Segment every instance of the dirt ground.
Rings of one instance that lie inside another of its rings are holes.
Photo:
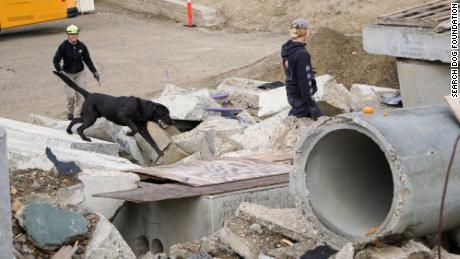
[[[279,51],[280,44],[285,40],[285,35],[274,33],[229,33],[186,28],[180,24],[162,18],[121,10],[103,1],[96,1],[96,7],[99,13],[80,16],[74,19],[47,23],[3,33],[0,37],[0,116],[26,121],[31,113],[40,114],[64,119],[66,113],[64,91],[64,84],[50,72],[53,70],[52,59],[58,46],[65,38],[64,29],[68,23],[78,24],[81,28],[80,39],[88,46],[94,62],[102,77],[101,87],[97,86],[96,82],[88,72],[87,79],[89,90],[108,93],[114,95],[134,95],[144,98],[150,98],[161,91],[167,81],[166,70],[168,73],[170,82],[182,87],[200,87],[208,77],[238,68],[254,62],[266,56]]]
[[[399,88],[395,58],[385,56],[373,55],[368,54],[362,49],[362,36],[350,36],[328,28],[323,27],[311,35],[307,42],[307,48],[311,55],[314,69],[317,75],[330,74],[340,83],[344,84],[348,88],[357,83],[375,85],[383,87],[395,88]],[[204,86],[211,87],[224,78],[233,76],[250,78],[267,81],[283,81],[285,78],[284,72],[280,64],[280,54],[277,52],[253,63],[238,69],[225,72],[211,77],[204,84]]]
[[[320,28],[325,27],[339,31],[348,34],[357,34],[361,33],[362,27],[367,24],[375,22],[376,16],[387,14],[398,10],[425,3],[432,2],[432,0],[362,0],[294,0],[233,0],[229,1],[223,0],[194,0],[191,2],[213,7],[220,11],[226,20],[224,28],[230,31],[264,31],[283,32],[287,30],[291,21],[296,18],[301,17],[308,19],[310,21],[312,30],[315,31]]]

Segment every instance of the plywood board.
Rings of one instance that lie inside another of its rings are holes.
[[[288,184],[289,179],[288,174],[281,174],[283,175],[278,175],[246,180],[220,184],[204,186],[190,186],[178,183],[166,184],[140,183],[140,188],[131,190],[113,192],[93,195],[93,197],[101,197],[110,198],[134,202],[137,203],[157,201],[175,199],[201,196],[206,195],[212,195],[255,188]]]
[[[278,164],[256,159],[240,158],[222,158],[214,160],[201,160],[185,163],[146,168],[137,168],[128,171],[140,174],[145,176],[149,176],[167,179],[194,186],[201,186],[224,183],[236,181],[289,173],[291,169],[291,165]]]

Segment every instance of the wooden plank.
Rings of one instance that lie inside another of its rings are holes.
[[[283,174],[287,173],[291,170],[292,166],[283,164],[278,164],[255,159],[241,158],[221,158],[214,160],[200,160],[187,163],[183,163],[147,168],[139,168],[128,170],[132,172],[147,176],[152,176],[171,180],[194,186],[200,186],[216,184],[241,180]]]
[[[101,197],[110,198],[134,202],[137,203],[157,201],[201,196],[206,195],[213,195],[230,192],[255,188],[288,184],[289,178],[288,173],[280,175],[270,176],[261,178],[238,181],[220,184],[194,187],[177,183],[173,184],[164,184],[142,183],[140,184],[140,188],[131,190],[122,191],[98,194],[93,195],[93,197]]]
[[[415,6],[410,8],[402,9],[396,11],[382,16],[380,17],[387,17],[392,16],[396,18],[398,18],[401,13],[403,15],[425,10],[428,8],[435,6],[448,4],[451,2],[448,0],[438,0],[424,4]]]
[[[246,157],[252,159],[256,159],[265,161],[270,162],[288,162],[293,161],[294,157],[293,153],[259,153],[261,154],[256,154],[248,156]]]
[[[444,98],[445,100],[448,104],[454,113],[455,116],[459,123],[460,123],[460,101],[459,99],[455,99],[450,96],[445,96]]]
[[[412,20],[402,20],[386,19],[382,19],[377,23],[384,25],[391,25],[406,26],[417,27],[434,28],[438,23],[435,21]]]
[[[406,18],[413,19],[417,19],[422,18],[427,19],[441,15],[445,15],[445,13],[448,13],[450,9],[450,6],[441,6],[440,8],[433,10],[419,13]]]
[[[441,0],[422,5],[407,9],[398,11],[393,13],[377,17],[378,24],[390,25],[394,25],[411,26],[433,28],[437,26],[439,22],[449,17],[450,1],[446,0]]]

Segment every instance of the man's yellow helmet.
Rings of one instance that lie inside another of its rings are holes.
[[[68,26],[66,29],[67,34],[78,34],[79,30],[79,28],[75,25],[71,24],[73,25]]]

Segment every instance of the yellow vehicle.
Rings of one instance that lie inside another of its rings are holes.
[[[54,20],[68,18],[77,16],[78,12],[76,0],[0,0],[0,30],[38,23]]]

